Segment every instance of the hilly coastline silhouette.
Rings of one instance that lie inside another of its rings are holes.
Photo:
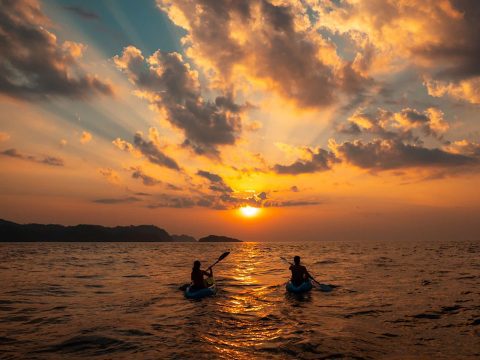
[[[153,225],[136,225],[109,227],[98,225],[81,224],[73,226],[67,226],[55,224],[20,224],[6,220],[0,219],[0,242],[198,242],[193,236],[185,235],[171,235],[165,230]],[[224,236],[216,235],[211,235],[198,239],[199,242],[241,242],[241,240]]]

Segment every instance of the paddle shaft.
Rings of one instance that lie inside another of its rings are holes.
[[[226,252],[224,253],[219,257],[217,261],[207,268],[207,270],[209,270],[218,263],[228,256],[230,252]]]

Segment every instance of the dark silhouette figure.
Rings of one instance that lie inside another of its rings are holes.
[[[301,265],[300,264],[300,257],[295,255],[294,260],[294,264],[290,266],[289,270],[290,269],[292,273],[291,282],[292,280],[293,285],[298,286],[299,286],[303,283],[308,279],[312,277],[311,276],[308,272],[305,266]]]
[[[195,291],[198,290],[202,289],[207,287],[204,280],[204,276],[208,278],[214,277],[213,276],[213,269],[209,267],[209,271],[205,271],[200,269],[201,264],[200,261],[196,260],[193,265],[191,276],[192,284],[191,289]]]

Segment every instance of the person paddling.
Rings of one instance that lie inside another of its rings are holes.
[[[300,262],[300,257],[295,255],[294,260],[294,264],[290,266],[289,270],[290,269],[292,273],[291,281],[295,286],[299,286],[303,283],[308,279],[312,279],[312,277],[308,272],[305,266],[301,265]]]
[[[213,276],[213,270],[211,266],[208,271],[202,270],[200,269],[201,265],[200,261],[196,260],[193,265],[191,276],[192,284],[191,289],[194,291],[202,289],[207,287],[204,280],[204,276],[208,278],[212,278]]]

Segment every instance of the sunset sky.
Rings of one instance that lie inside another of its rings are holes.
[[[475,239],[480,232],[480,1],[470,0],[309,0],[294,1],[256,0],[148,0],[142,1],[0,0],[0,217],[9,221],[70,224],[91,223],[108,225],[153,224],[172,232],[194,235],[222,234],[246,240],[441,239]],[[238,209],[247,205],[261,209],[250,217]]]

